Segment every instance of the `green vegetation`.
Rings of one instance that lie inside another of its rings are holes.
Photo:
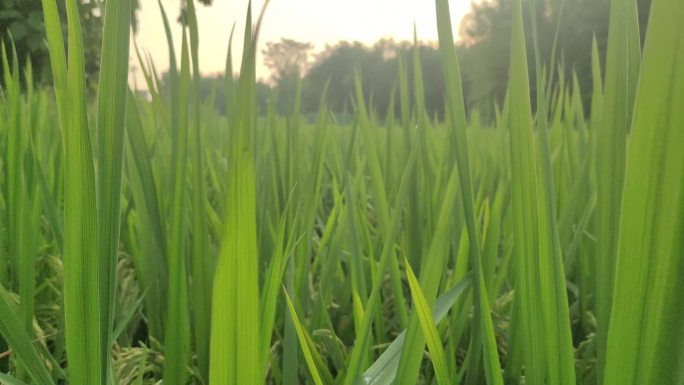
[[[0,32],[1,40],[7,45],[14,43],[20,64],[25,64],[29,59],[32,63],[32,76],[37,83],[46,84],[51,80],[49,49],[44,42],[49,27],[45,20],[43,8],[45,3],[41,0],[3,0],[0,4]],[[77,4],[81,26],[83,31],[83,43],[85,67],[89,82],[97,82],[95,76],[100,68],[100,57],[103,34],[103,20],[101,16],[100,7],[104,7],[104,3],[78,0]],[[52,5],[57,7],[61,16],[58,20],[65,33],[67,27],[66,2],[59,1]],[[23,75],[23,65],[19,68]],[[0,84],[5,84],[1,80]]]
[[[605,67],[597,38],[588,52],[592,90],[583,92],[579,75],[568,76],[560,55],[548,54],[537,15],[546,3],[533,0],[511,1],[508,16],[510,45],[504,103],[491,102],[495,113],[491,121],[468,109],[447,0],[435,0],[444,96],[443,116],[435,115],[426,104],[427,89],[418,41],[400,56],[390,98],[382,114],[364,88],[363,68],[356,68],[346,101],[352,118],[339,119],[323,95],[312,120],[303,115],[304,87],[294,66],[282,76],[292,83],[288,95],[282,88],[260,117],[255,66],[263,8],[255,19],[248,12],[239,78],[226,77],[220,86],[224,105],[216,109],[218,89],[206,94],[200,76],[198,25],[194,0],[184,2],[181,53],[174,53],[171,26],[160,2],[169,47],[170,71],[162,78],[149,58],[134,49],[151,97],[145,100],[127,88],[132,0],[108,0],[103,5],[102,69],[92,103],[88,92],[83,31],[78,0],[41,0],[53,85],[49,90],[34,84],[32,63],[20,61],[11,40],[1,47],[2,85],[0,99],[0,384],[348,384],[549,384],[684,384],[684,150],[684,0],[654,0],[642,50],[636,0],[612,0]],[[591,114],[586,116],[583,95],[590,93]],[[225,73],[234,73],[229,49]]]

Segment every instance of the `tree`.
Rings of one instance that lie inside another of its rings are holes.
[[[46,35],[41,0],[0,0],[2,7],[0,11],[0,40],[9,48],[13,41],[23,71],[24,63],[30,58],[33,68],[36,81],[46,83],[51,79],[48,49],[44,41]],[[97,2],[80,0],[79,5],[81,24],[84,32],[83,36],[86,62],[86,71],[90,81],[94,80],[99,68],[100,49],[102,36],[102,13]],[[64,1],[58,1],[58,8],[61,18],[64,32],[66,30],[66,11]]]
[[[355,71],[361,75],[364,99],[371,104],[372,110],[380,117],[385,117],[390,106],[391,94],[397,90],[399,73],[399,57],[405,58],[408,78],[413,79],[414,64],[412,51],[413,44],[405,41],[397,42],[391,39],[381,39],[370,47],[358,42],[350,42],[342,41],[326,47],[321,53],[317,54],[304,79],[303,92],[303,108],[306,113],[316,112],[323,92],[321,85],[328,83],[326,99],[328,107],[334,112],[339,113],[350,112],[354,90]],[[440,57],[436,45],[419,42],[418,49],[423,75],[425,104],[428,114],[443,116],[444,106],[444,85]],[[409,95],[414,96],[412,81],[409,81]],[[400,111],[395,109],[396,114]]]
[[[281,79],[293,76],[299,77],[305,73],[307,68],[309,54],[313,47],[312,43],[306,42],[300,42],[292,39],[282,38],[280,42],[268,42],[266,48],[262,50],[265,65],[271,70],[274,84],[278,83]]]
[[[574,72],[577,76],[584,104],[588,112],[591,95],[591,51],[592,37],[596,36],[601,57],[605,57],[607,41],[610,0],[537,0],[536,15],[540,53],[545,65],[549,66],[555,37],[558,36],[556,51],[556,64],[561,66],[566,81],[571,80]],[[508,67],[510,50],[511,0],[493,0],[486,2],[473,4],[473,9],[464,19],[461,24],[460,33],[462,43],[459,48],[466,97],[470,107],[478,106],[482,111],[492,111],[492,100],[502,103],[508,82]],[[642,41],[645,33],[650,5],[650,0],[637,0]],[[524,11],[529,64],[531,73],[535,71],[529,17],[529,10]],[[534,104],[536,89],[533,84],[531,90]],[[554,81],[558,81],[557,68],[552,68],[556,76]],[[536,78],[533,74],[530,79],[533,83]]]
[[[279,111],[282,113],[290,112],[293,107],[294,98],[292,96],[296,94],[297,85],[301,78],[308,68],[309,60],[309,54],[313,47],[312,43],[306,42],[301,42],[291,39],[282,38],[280,42],[268,42],[266,48],[262,50],[265,65],[270,69],[271,73],[270,83],[275,86],[278,102]]]
[[[323,88],[321,85],[328,84],[326,103],[331,110],[337,113],[351,112],[351,99],[354,94],[354,85],[355,71],[360,70],[365,91],[375,87],[376,83],[383,83],[380,78],[369,79],[364,73],[372,71],[382,64],[382,58],[373,54],[367,47],[358,42],[351,42],[341,41],[334,45],[328,45],[322,52],[318,53],[304,79],[303,92],[303,107],[306,114],[315,112],[322,97]],[[369,92],[364,92],[366,99],[370,96]]]

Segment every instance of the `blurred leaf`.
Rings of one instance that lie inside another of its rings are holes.
[[[7,19],[18,19],[23,17],[23,15],[18,11],[14,9],[6,9],[0,11],[0,20]]]
[[[26,35],[28,31],[25,21],[21,20],[16,20],[18,21],[15,21],[10,25],[9,30],[11,34],[14,41],[18,41],[23,40]]]

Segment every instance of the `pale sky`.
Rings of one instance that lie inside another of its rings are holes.
[[[270,41],[279,41],[281,37],[314,43],[314,52],[324,49],[327,42],[331,44],[340,40],[357,41],[371,44],[384,37],[390,37],[399,40],[413,40],[413,26],[415,21],[419,40],[437,41],[434,0],[271,0],[266,11],[259,41],[259,52]],[[247,0],[214,0],[212,6],[197,5],[200,42],[199,51],[201,72],[205,74],[223,72],[231,26],[236,24],[233,46],[235,70],[239,68]],[[141,9],[138,13],[138,32],[134,38],[141,50],[150,53],[160,74],[168,70],[168,54],[163,25],[157,1],[151,0],[141,0]],[[180,51],[181,27],[176,21],[181,0],[162,0],[172,26],[177,55]],[[450,6],[455,38],[458,38],[458,26],[462,18],[470,9],[471,0],[450,0]],[[257,59],[257,77],[266,79],[270,75],[259,53]],[[145,88],[142,76],[132,71],[130,78],[131,86],[137,81],[138,88]],[[253,14],[258,14],[264,0],[253,0]],[[137,60],[132,53],[130,62],[137,67]]]

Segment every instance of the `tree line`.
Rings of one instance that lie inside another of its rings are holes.
[[[317,53],[310,43],[284,38],[279,41],[269,42],[263,52],[264,59],[271,72],[271,77],[258,84],[258,104],[263,114],[270,104],[284,114],[293,108],[293,94],[301,91],[301,108],[304,113],[317,112],[324,91],[329,110],[341,115],[351,110],[355,75],[358,71],[363,83],[364,96],[371,101],[377,117],[384,117],[392,110],[397,111],[399,67],[404,67],[411,81],[414,67],[413,42],[382,39],[372,45],[343,41],[328,45]],[[536,17],[540,55],[547,58],[555,57],[556,68],[544,69],[554,75],[554,81],[571,84],[575,75],[588,114],[591,91],[591,39],[596,39],[600,55],[604,57],[607,41],[610,0],[535,0],[544,6],[536,6],[537,15],[524,12],[527,18]],[[490,0],[476,3],[460,24],[458,50],[466,102],[470,110],[478,109],[484,116],[492,116],[495,103],[501,104],[506,92],[508,73],[511,0]],[[10,46],[10,36],[22,64],[30,58],[38,82],[49,84],[49,60],[45,43],[41,0],[2,0],[4,6],[0,13],[0,32],[5,43]],[[415,43],[422,70],[426,108],[430,116],[442,117],[444,110],[444,81],[436,43],[419,41]],[[86,71],[95,80],[99,67],[99,52],[102,22],[99,2],[80,0],[81,20],[85,31]],[[213,97],[218,108],[225,105],[222,89],[225,74],[202,79],[202,94]],[[637,0],[640,29],[643,39],[651,0]],[[185,0],[181,0],[178,22],[185,22],[184,14]],[[527,45],[531,58],[533,46],[530,40]],[[536,71],[533,60],[529,60],[532,72]],[[201,0],[208,7],[212,0]],[[531,31],[526,31],[526,36],[531,36]],[[63,7],[60,13],[65,16]]]
[[[398,114],[398,83],[400,68],[404,67],[409,77],[409,95],[413,95],[414,45],[417,50],[424,84],[424,96],[427,113],[432,117],[444,117],[444,84],[438,48],[435,42],[411,42],[382,39],[371,45],[355,42],[341,41],[327,46],[319,52],[314,52],[311,43],[284,38],[279,41],[269,42],[262,52],[265,63],[271,71],[271,77],[259,83],[259,109],[263,114],[270,103],[285,115],[294,107],[292,95],[301,91],[301,109],[306,114],[313,114],[318,110],[321,99],[324,95],[328,106],[336,114],[344,114],[353,108],[354,77],[357,71],[362,80],[364,97],[369,100],[377,117],[382,118],[392,111]],[[600,57],[604,59],[607,42],[610,0],[536,0],[543,2],[543,7],[537,6],[535,16],[525,9],[525,18],[536,17],[538,40],[541,57],[548,58],[555,57],[555,68],[543,69],[552,75],[552,81],[572,86],[576,77],[586,114],[590,114],[592,39],[596,39]],[[471,12],[465,16],[460,25],[457,50],[463,79],[464,94],[469,111],[478,110],[483,117],[494,117],[495,104],[502,105],[506,93],[510,48],[511,0],[493,0],[474,4]],[[637,0],[640,29],[643,43],[651,0]],[[213,84],[221,85],[223,76],[204,79],[204,93],[209,93]],[[532,72],[537,70],[534,66],[532,41],[527,41],[528,61]],[[532,101],[537,88],[531,83]],[[219,89],[216,103],[222,103]],[[532,31],[525,31],[527,37],[532,36]],[[530,78],[533,83],[536,77],[532,74]],[[525,22],[526,29],[532,24]]]

